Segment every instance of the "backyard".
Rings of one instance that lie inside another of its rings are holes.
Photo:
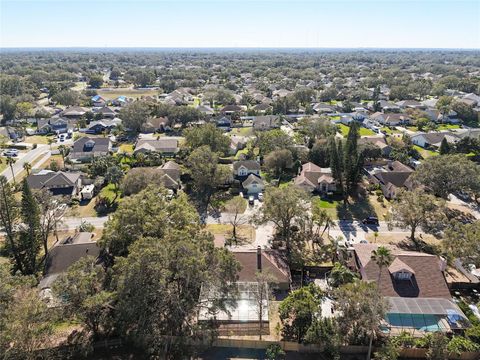
[[[359,131],[360,136],[370,136],[375,135],[377,134],[373,131],[369,129],[362,127],[361,128],[360,126]],[[341,133],[343,137],[347,137],[349,130],[349,126],[347,126],[343,124],[337,124],[337,127]]]

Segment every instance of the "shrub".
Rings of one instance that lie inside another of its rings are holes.
[[[480,345],[471,340],[461,336],[454,336],[449,342],[447,346],[448,351],[455,354],[459,355],[463,352],[472,352],[480,350]]]
[[[284,351],[279,344],[270,344],[266,349],[266,359],[272,360],[276,360],[284,357],[285,356],[285,352]]]

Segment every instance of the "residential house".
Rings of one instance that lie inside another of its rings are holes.
[[[115,99],[111,101],[112,105],[122,107],[128,105],[129,101],[130,102],[128,98],[124,96],[120,96]]]
[[[279,128],[281,123],[279,116],[273,115],[264,115],[262,116],[255,116],[253,119],[253,126],[254,130],[268,130],[276,128]]]
[[[60,118],[52,118],[48,119],[37,119],[37,128],[36,133],[39,134],[44,135],[52,133],[60,134],[69,132],[67,130],[72,130],[75,126],[71,120]]]
[[[294,180],[294,184],[299,187],[309,192],[318,192],[324,194],[328,194],[336,191],[336,182],[332,175],[331,168],[322,168],[310,162],[309,163],[303,164],[301,172]]]
[[[448,131],[445,132],[418,133],[412,136],[411,135],[411,139],[412,143],[423,148],[434,147],[439,148],[444,138],[448,143],[452,144],[456,143],[459,139],[455,133]]]
[[[412,189],[412,185],[410,178],[414,170],[398,161],[389,161],[385,166],[367,166],[365,169],[368,174],[370,183],[379,184],[385,198],[390,199],[395,198],[399,190],[403,188],[410,190]]]
[[[233,164],[233,174],[235,178],[245,179],[248,175],[252,174],[258,176],[260,176],[260,171],[261,167],[259,163],[257,161],[253,160],[243,160],[241,161],[235,161]]]
[[[78,119],[82,117],[87,111],[85,108],[77,106],[71,106],[64,110],[61,114],[61,116],[70,119]]]
[[[200,298],[202,303],[207,305],[199,309],[198,321],[202,322],[214,320],[219,326],[218,330],[219,334],[229,335],[233,333],[237,335],[258,335],[259,321],[262,321],[262,333],[266,335],[270,333],[269,305],[270,297],[266,288],[258,286],[257,273],[261,272],[267,274],[270,279],[268,286],[280,297],[290,288],[291,278],[289,267],[281,253],[275,250],[263,250],[258,247],[257,249],[237,251],[233,250],[232,254],[241,266],[236,285],[238,290],[237,296],[229,301],[226,311],[220,311],[213,314],[208,311],[208,305],[213,303],[217,299],[218,293],[215,288],[202,288]],[[259,314],[258,298],[263,299],[262,303],[263,311]],[[261,290],[265,292],[262,296],[258,295]]]
[[[78,172],[66,172],[60,171],[56,172],[48,170],[43,170],[39,172],[30,174],[26,179],[30,188],[34,190],[40,190],[44,189],[49,190],[52,195],[70,196],[74,196],[78,195],[82,187],[82,173]]]
[[[5,127],[0,127],[0,136],[3,136],[5,139],[10,140],[13,142],[20,142],[24,140],[25,136],[23,132],[19,129],[9,126],[3,126]]]
[[[91,102],[93,107],[102,107],[106,105],[106,100],[102,97],[100,95],[96,95],[91,98]]]
[[[391,102],[384,100],[380,100],[378,101],[378,105],[383,111],[384,112],[400,112],[400,106]]]
[[[402,109],[408,109],[406,108],[415,109],[425,109],[425,105],[415,100],[403,100],[395,103]]]
[[[230,130],[230,129],[232,126],[232,121],[229,117],[223,116],[221,117],[215,121],[217,127],[223,130]]]
[[[372,136],[366,136],[359,139],[358,138],[358,143],[359,145],[370,144],[378,147],[381,151],[381,153],[383,157],[387,157],[389,156],[392,149],[390,145],[388,145],[384,137]]]
[[[215,113],[213,109],[209,106],[205,105],[200,105],[196,107],[197,110],[203,114],[208,118],[213,116]]]
[[[407,331],[415,335],[423,336],[425,333],[438,331],[449,332],[469,327],[469,321],[458,306],[453,302],[446,282],[444,273],[446,266],[446,262],[435,255],[410,251],[406,251],[387,245],[393,257],[391,264],[380,268],[372,257],[373,251],[379,249],[377,244],[354,244],[353,258],[350,265],[357,270],[363,281],[372,282],[378,282],[380,293],[390,305],[386,315],[384,324],[382,328],[394,335],[398,334],[403,331]]]
[[[85,162],[90,161],[93,157],[104,156],[109,154],[112,149],[112,145],[109,138],[101,138],[82,137],[74,142],[72,150],[69,156],[69,158],[75,161],[81,162]]]
[[[141,152],[158,152],[165,156],[175,156],[179,149],[178,144],[178,140],[173,138],[165,137],[159,137],[158,139],[154,140],[141,139],[137,141],[135,145],[134,154]]]
[[[51,248],[46,258],[44,276],[39,284],[40,290],[50,289],[58,276],[67,271],[69,267],[81,259],[87,256],[91,256],[99,265],[101,262],[101,249],[93,239],[94,234],[87,232],[79,232],[72,236],[69,236],[56,245]]]
[[[242,182],[242,186],[244,190],[245,190],[247,195],[257,195],[262,192],[263,192],[265,188],[265,184],[263,180],[258,176],[252,173],[252,174],[248,175],[246,179]]]
[[[230,151],[229,151],[231,155],[234,155],[239,151],[244,149],[248,141],[248,138],[244,136],[234,135],[233,134],[230,138]]]
[[[181,174],[180,166],[176,162],[172,161],[168,161],[158,168],[162,177],[162,181],[164,185],[167,189],[171,189],[176,191],[181,188],[180,176]]]
[[[255,105],[253,108],[254,111],[260,114],[264,114],[267,112],[272,110],[272,106],[270,104],[262,102],[262,103]]]
[[[105,106],[93,110],[95,114],[101,114],[103,118],[107,118],[112,119],[116,117],[117,115],[117,113],[109,107]]]
[[[114,128],[120,125],[122,122],[120,119],[116,118],[114,119],[105,119],[97,121],[94,121],[90,122],[90,123],[85,131],[88,134],[97,134],[108,133]]]
[[[241,106],[233,104],[234,105],[227,105],[223,107],[220,111],[223,114],[227,115],[231,115],[235,113],[238,113],[243,111],[243,109]]]
[[[164,132],[169,123],[169,121],[167,117],[158,117],[156,118],[151,118],[146,121],[142,126],[141,130],[143,133],[147,133]]]
[[[407,114],[399,113],[384,113],[376,112],[370,116],[370,120],[371,119],[385,126],[391,126],[404,125],[409,123],[410,119],[408,115]]]

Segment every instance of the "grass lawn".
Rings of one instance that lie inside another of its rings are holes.
[[[229,224],[208,224],[205,229],[214,235],[222,235],[226,237],[232,236],[231,235],[233,227]],[[250,225],[238,225],[237,228],[237,232],[239,237],[244,239],[244,242],[249,243],[253,242],[255,239],[255,228]]]
[[[342,118],[339,116],[334,116],[330,118],[333,120],[339,120]]]
[[[119,152],[130,153],[130,154],[133,153],[134,149],[134,145],[132,144],[122,143],[119,148]]]
[[[34,144],[48,144],[48,139],[52,139],[55,137],[52,135],[48,136],[44,135],[34,135],[32,136],[28,136],[25,138],[25,142],[27,143]]]
[[[459,129],[461,128],[460,125],[456,124],[442,124],[438,126],[438,130],[444,130]]]
[[[0,172],[4,171],[7,168],[6,157],[0,157]]]
[[[253,135],[253,127],[242,127],[240,128],[232,128],[232,129],[230,133],[229,132],[230,136],[234,135],[243,136],[249,136]]]
[[[321,208],[328,209],[334,209],[338,206],[340,202],[336,200],[326,199],[319,199],[318,202],[319,203]]]
[[[115,193],[114,188],[116,187],[112,184],[109,184],[103,188],[102,189],[100,192],[100,196],[107,198],[112,201],[115,197]],[[118,200],[118,197],[117,198]]]
[[[42,169],[49,169],[51,163],[56,161],[58,165],[59,169],[60,168],[63,166],[62,159],[61,155],[53,155],[39,167]]]
[[[239,214],[243,214],[245,211],[247,207],[247,200],[246,200],[242,198],[241,197],[242,201],[243,199],[242,206],[239,210]],[[231,199],[225,202],[224,207],[224,209],[226,209],[229,203],[233,201],[234,198]]]
[[[396,129],[397,128],[392,129],[388,127],[382,127],[380,130],[385,133],[390,135],[395,134],[397,134],[402,133],[400,131]]]
[[[431,150],[425,149],[419,146],[415,145],[413,145],[413,148],[417,150],[424,159],[433,156],[438,156],[439,154],[438,152]]]
[[[246,154],[245,155],[248,153],[248,149],[246,148],[238,151],[237,152],[235,156],[235,160],[238,160],[242,154]]]
[[[360,136],[368,136],[375,135],[377,134],[373,131],[369,129],[362,127],[361,128],[360,126],[359,131]]]
[[[347,137],[349,129],[349,127],[343,124],[337,124],[337,127],[340,131],[343,137]]]
[[[107,100],[112,100],[120,96],[124,96],[134,98],[139,98],[143,96],[158,96],[158,90],[154,89],[143,89],[139,90],[131,88],[116,88],[114,89],[98,89],[97,92],[98,94]]]

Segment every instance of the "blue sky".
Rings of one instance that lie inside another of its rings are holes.
[[[469,1],[453,0],[405,0],[401,1],[387,0],[365,1],[357,0],[317,1],[257,0],[178,1],[164,0],[137,1],[129,0],[60,0],[52,1],[0,0],[0,47],[247,47],[316,47],[434,48],[480,48],[480,0]]]

